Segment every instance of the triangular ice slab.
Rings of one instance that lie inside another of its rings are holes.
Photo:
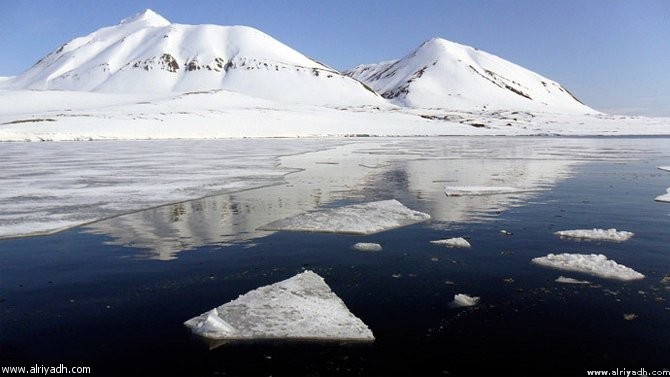
[[[409,209],[396,200],[386,200],[359,204],[307,213],[273,222],[262,227],[263,230],[280,230],[337,233],[362,234],[371,234],[420,222],[430,219],[430,215]]]
[[[351,313],[340,298],[334,294],[323,278],[311,271],[306,271],[289,279],[253,290],[229,302],[191,319],[184,323],[193,333],[207,338],[221,340],[252,340],[265,339],[373,341],[374,337],[370,329],[358,318]]]

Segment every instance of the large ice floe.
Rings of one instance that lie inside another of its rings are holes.
[[[364,322],[350,312],[342,300],[334,294],[322,277],[311,271],[306,271],[281,282],[258,288],[240,296],[236,299],[193,318],[184,323],[193,333],[206,338],[217,340],[305,340],[374,341],[374,335]]]
[[[658,169],[670,172],[670,166],[659,166]]]
[[[563,270],[580,272],[604,278],[623,280],[633,280],[644,279],[644,275],[626,266],[619,264],[612,260],[601,254],[580,254],[565,253],[561,254],[552,254],[542,257],[533,258],[532,262],[539,265]]]
[[[481,196],[488,195],[505,194],[525,192],[529,191],[524,189],[512,187],[502,186],[445,186],[444,192],[448,196]]]
[[[337,233],[362,234],[371,234],[420,222],[430,219],[430,215],[409,209],[396,200],[386,200],[352,205],[306,213],[273,222],[262,227],[263,230],[280,230]]]
[[[469,248],[472,246],[471,245],[468,241],[461,237],[457,237],[459,238],[453,238],[437,240],[430,241],[430,243],[455,248],[453,247],[460,248]]]
[[[666,191],[666,194],[661,195],[655,198],[655,201],[664,202],[670,203],[670,189],[669,187]]]
[[[631,238],[634,234],[633,232],[625,231],[618,231],[613,228],[607,230],[594,228],[595,229],[581,229],[557,231],[554,234],[562,238],[570,238],[592,240],[596,240],[620,242],[626,241]]]

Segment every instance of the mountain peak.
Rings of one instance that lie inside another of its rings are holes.
[[[169,21],[157,13],[150,9],[145,9],[145,10],[134,15],[126,18],[121,21],[121,24],[128,24],[137,22],[141,22],[146,24],[150,26],[166,26],[170,24],[170,21]]]

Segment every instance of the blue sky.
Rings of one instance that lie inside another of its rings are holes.
[[[360,64],[400,58],[429,38],[437,36],[484,50],[523,66],[561,83],[585,103],[597,109],[614,113],[670,116],[670,0],[563,0],[559,1],[523,0],[441,0],[340,0],[336,1],[306,0],[264,1],[184,0],[174,1],[108,0],[86,1],[82,0],[36,1],[0,0],[0,75],[16,75],[27,69],[40,58],[74,37],[87,34],[101,27],[114,25],[124,18],[147,8],[151,8],[172,22],[192,24],[248,25],[259,29],[303,53],[337,69],[345,69]]]

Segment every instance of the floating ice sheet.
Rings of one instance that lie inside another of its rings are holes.
[[[658,169],[670,172],[670,166],[659,166]]]
[[[466,294],[456,294],[452,303],[453,306],[458,307],[465,307],[477,305],[479,303],[480,299],[481,298],[477,297],[470,296]]]
[[[555,281],[555,282],[567,284],[590,284],[590,282],[588,281],[583,280],[579,280],[572,278],[561,276],[559,276]]]
[[[184,323],[193,333],[209,339],[230,340],[283,339],[292,340],[330,340],[373,341],[374,337],[370,329],[358,318],[351,313],[340,298],[333,293],[322,277],[311,271],[306,271],[286,280],[253,290],[229,302],[191,319]]]
[[[457,237],[459,238],[452,238],[439,240],[429,241],[433,244],[444,245],[450,247],[467,248],[471,247],[471,245],[468,241],[461,237]]]
[[[670,188],[666,189],[667,193],[663,195],[661,195],[655,198],[656,201],[662,202],[666,202],[670,203]]]
[[[623,280],[631,280],[644,279],[644,275],[628,267],[621,265],[601,254],[578,254],[564,253],[562,254],[549,254],[544,257],[539,257],[532,259],[532,262],[539,265],[563,270],[580,272],[589,274],[604,278]]]
[[[478,196],[489,195],[504,194],[524,192],[529,191],[522,189],[513,187],[503,186],[446,186],[444,191],[447,196]]]
[[[607,230],[594,228],[595,229],[586,229],[566,230],[554,232],[554,234],[563,238],[571,238],[582,239],[597,240],[621,242],[626,241],[632,237],[634,233],[626,231],[618,231],[613,228]]]
[[[361,251],[380,251],[382,250],[382,246],[380,244],[376,243],[368,243],[360,242],[362,243],[357,243],[353,245],[354,249]]]
[[[273,222],[262,227],[263,230],[278,230],[359,234],[371,234],[428,220],[430,215],[409,209],[396,200],[386,200],[359,204],[307,213]]]

